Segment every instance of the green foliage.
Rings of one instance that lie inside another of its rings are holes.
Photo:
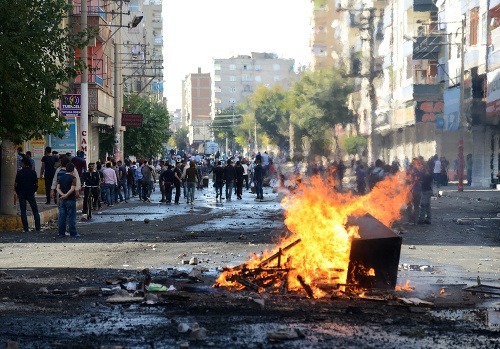
[[[357,154],[359,149],[359,148],[366,147],[367,145],[367,139],[361,136],[351,136],[353,137],[348,137],[343,140],[342,143],[342,147],[346,154]]]
[[[184,126],[178,130],[174,133],[173,138],[174,147],[180,150],[185,150],[188,142],[188,128]]]
[[[153,157],[163,153],[163,143],[167,143],[170,135],[169,126],[169,115],[166,107],[163,103],[154,101],[146,97],[138,96],[125,96],[124,105],[127,112],[143,114],[143,127],[127,127],[124,137],[124,149],[126,155],[131,155],[149,157]]]
[[[11,139],[15,144],[35,137],[39,138],[49,133],[61,135],[64,129],[63,120],[59,115],[54,103],[64,92],[62,86],[82,68],[81,62],[70,60],[76,47],[83,47],[87,36],[83,33],[72,34],[71,27],[62,25],[69,9],[66,0],[21,0],[17,1],[0,1],[0,51],[2,55],[0,62],[0,139]]]
[[[302,75],[300,80],[294,86],[291,98],[293,106],[292,113],[292,122],[297,128],[297,133],[309,138],[313,146],[311,150],[315,153],[326,155],[325,152],[328,152],[329,145],[333,143],[334,137],[334,129],[335,125],[340,124],[344,126],[354,121],[354,117],[347,104],[347,98],[349,94],[353,92],[353,85],[351,80],[345,78],[341,71],[332,68],[311,72],[307,72]]]
[[[250,98],[250,107],[254,115],[256,121],[260,129],[260,133],[265,133],[271,142],[282,148],[286,146],[288,140],[290,113],[288,106],[288,92],[284,90],[281,86],[274,86],[270,89],[262,85],[261,84]]]

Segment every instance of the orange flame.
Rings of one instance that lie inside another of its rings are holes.
[[[403,285],[397,285],[395,288],[396,291],[413,291],[415,288],[412,286],[410,286],[410,280],[406,280],[405,284]]]
[[[341,193],[334,190],[334,182],[326,181],[318,176],[313,176],[308,183],[301,182],[294,193],[284,198],[281,203],[285,210],[285,223],[291,235],[283,239],[275,249],[262,255],[262,259],[266,259],[298,239],[302,240],[283,254],[288,257],[283,257],[290,269],[287,280],[288,291],[302,291],[304,285],[296,279],[300,276],[305,283],[311,287],[315,298],[325,296],[326,293],[316,286],[320,282],[324,284],[346,284],[351,244],[352,239],[359,238],[358,231],[359,227],[346,225],[349,216],[359,216],[369,213],[385,225],[390,226],[400,215],[400,208],[407,200],[409,189],[405,184],[403,176],[388,177],[376,185],[370,193],[364,196],[356,196],[350,193]],[[227,280],[240,272],[233,269],[223,272],[217,281],[215,285],[243,288],[240,284]],[[249,269],[259,267],[260,260],[255,257],[245,265]],[[374,269],[366,270],[366,275],[374,275]]]

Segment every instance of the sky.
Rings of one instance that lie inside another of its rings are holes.
[[[163,0],[163,10],[164,68],[165,92],[167,99],[167,106],[169,110],[181,108],[181,97],[182,81],[189,73],[196,73],[199,66],[204,74],[213,72],[213,58],[229,58],[236,55],[244,54],[248,55],[252,52],[275,52],[281,58],[295,58],[295,65],[308,65],[311,59],[310,55],[309,40],[311,32],[310,23],[312,12],[311,0]]]

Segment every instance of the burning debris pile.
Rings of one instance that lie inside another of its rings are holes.
[[[340,193],[334,190],[334,183],[326,182],[321,177],[313,177],[309,183],[301,183],[294,194],[287,197],[282,201],[285,211],[285,223],[290,233],[279,244],[275,249],[234,268],[226,268],[216,282],[215,287],[225,287],[236,290],[249,289],[257,292],[280,293],[295,292],[304,293],[311,298],[320,298],[330,295],[332,291],[348,287],[360,289],[373,287],[395,289],[397,278],[397,270],[402,239],[388,228],[400,215],[400,210],[408,196],[408,189],[402,178],[396,176],[387,178],[381,182],[366,196],[356,196],[349,193]]]

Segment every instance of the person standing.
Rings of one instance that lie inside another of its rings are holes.
[[[433,174],[434,182],[438,188],[440,187],[441,183],[441,162],[437,154],[433,157]]]
[[[35,194],[38,188],[38,179],[35,171],[31,169],[29,158],[24,158],[21,162],[21,170],[17,172],[15,180],[15,191],[18,197],[20,206],[21,215],[21,219],[23,227],[23,232],[29,232],[29,229],[27,217],[27,202],[29,203],[34,217],[36,231],[41,231],[40,217],[35,197]]]
[[[185,177],[184,177],[187,183],[188,193],[187,203],[193,205],[194,201],[196,186],[197,183],[199,179],[198,176],[198,170],[197,170],[195,161],[191,160],[189,164],[189,168],[186,170]]]
[[[182,177],[181,162],[180,160],[176,162],[176,165],[174,169],[174,185],[176,189],[175,200],[175,204],[179,204],[181,189]]]
[[[66,235],[66,223],[68,226],[70,237],[76,238],[81,236],[76,232],[76,177],[72,174],[75,169],[73,162],[66,165],[66,172],[59,177],[57,181],[57,186],[56,190],[59,195],[59,206],[58,229],[58,237],[63,239]]]
[[[260,159],[256,159],[255,161],[254,174],[254,179],[255,189],[257,196],[257,201],[263,201],[263,186],[264,174],[265,172]]]
[[[414,158],[408,168],[407,173],[407,182],[411,189],[411,197],[407,205],[407,214],[409,223],[415,224],[420,218],[420,205],[422,197],[422,188],[423,172],[422,165],[418,158]]]
[[[243,182],[244,170],[242,166],[240,161],[237,161],[236,164],[235,168],[236,178],[235,176],[236,189],[237,199],[240,200],[242,199],[242,192]]]
[[[163,183],[165,190],[165,200],[166,204],[171,204],[172,196],[172,188],[174,185],[175,177],[172,165],[169,163],[167,163],[166,168],[162,175],[160,182]]]
[[[431,224],[431,198],[433,193],[432,186],[434,179],[433,175],[434,163],[431,159],[427,164],[423,170],[422,180],[421,189],[422,187],[422,192],[420,204],[420,211],[419,215],[418,224]]]
[[[243,177],[243,181],[245,182],[245,186],[246,190],[249,190],[249,170],[248,161],[245,159],[243,159],[242,164],[242,166],[244,170]]]
[[[151,165],[151,161],[146,161],[141,169],[141,171],[143,176],[142,180],[143,194],[142,196],[144,201],[151,203],[150,198],[152,190],[152,186],[154,178],[154,170]]]
[[[217,161],[217,165],[213,170],[213,179],[216,192],[216,202],[220,196],[221,201],[223,199],[222,195],[222,191],[224,183],[224,169],[222,166],[221,161]]]
[[[84,159],[85,155],[84,151],[80,150],[76,152],[76,156],[71,158],[71,161],[74,165],[81,179],[83,173],[86,171],[87,166],[85,158]]]
[[[117,189],[120,202],[126,201],[124,203],[128,203],[129,196],[128,195],[127,171],[127,167],[123,165],[122,161],[118,161],[117,163],[118,169],[118,187]],[[123,194],[122,196],[122,192],[123,190]]]
[[[100,204],[100,198],[99,200],[100,195],[99,191],[100,183],[100,178],[99,173],[95,171],[95,163],[88,163],[88,171],[83,173],[82,177],[82,181],[84,185],[84,195],[83,208],[82,213],[87,213],[87,200],[91,191],[93,198],[92,207],[95,211]]]
[[[467,179],[467,185],[470,186],[471,186],[472,182],[472,169],[473,163],[472,154],[468,153],[466,157],[465,164]]]
[[[136,170],[136,174],[135,174],[137,193],[141,202],[143,199],[142,194],[143,196],[143,181],[142,183],[143,177],[142,172],[142,168],[144,165],[145,164],[141,161],[140,160],[138,168]]]
[[[44,155],[41,160],[42,163],[40,171],[40,178],[44,178],[45,185],[46,199],[46,204],[50,204],[51,200],[51,187],[54,177],[56,171],[55,166],[57,159],[52,155],[52,151],[51,147],[46,147],[45,150]],[[56,199],[54,197],[54,203],[56,203]]]
[[[112,167],[111,161],[106,163],[106,168],[101,172],[103,172],[104,182],[104,188],[105,196],[108,208],[113,206],[114,194],[114,190],[118,183],[115,170]]]
[[[366,180],[367,174],[365,169],[364,168],[363,164],[359,163],[356,167],[355,173],[356,175],[356,179],[357,191],[358,195],[364,195],[366,191]]]
[[[32,154],[31,151],[26,151],[25,157],[29,159],[30,163],[30,168],[34,171],[36,172],[35,164],[35,160],[32,158]]]
[[[224,178],[226,182],[225,192],[226,198],[227,201],[231,201],[232,193],[236,176],[236,172],[234,166],[233,168],[232,161],[228,158],[227,163],[227,164],[224,169]]]

